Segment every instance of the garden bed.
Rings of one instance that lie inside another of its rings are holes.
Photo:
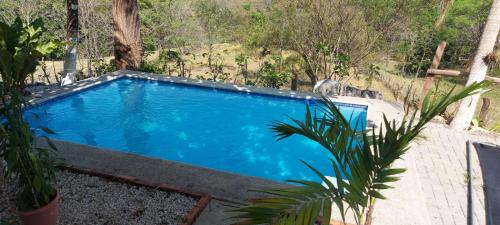
[[[76,173],[63,170],[58,175],[57,186],[61,196],[61,213],[59,219],[59,225],[88,224],[188,224],[193,222],[194,218],[203,208],[207,201],[206,197],[183,194],[160,187],[156,188],[150,185],[122,178],[110,179],[110,177],[98,176],[80,173]],[[0,181],[0,221],[12,218],[16,219],[13,211],[14,205],[14,186],[11,182]]]

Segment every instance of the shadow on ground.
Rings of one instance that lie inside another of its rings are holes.
[[[500,146],[491,144],[474,143],[479,159],[481,167],[484,182],[485,194],[486,220],[488,225],[500,224],[500,172]]]

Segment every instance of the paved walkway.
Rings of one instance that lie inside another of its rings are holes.
[[[470,140],[474,142],[487,142],[500,144],[500,136],[479,132],[460,132],[449,129],[446,125],[431,123],[424,131],[424,138],[415,142],[412,147],[410,152],[416,164],[418,179],[419,179],[431,225],[465,225],[467,222],[467,189],[466,178],[467,172],[466,141]],[[476,213],[475,218],[477,224],[485,224],[484,201],[483,182],[479,162],[476,151],[472,150],[471,155],[472,175],[474,188]]]

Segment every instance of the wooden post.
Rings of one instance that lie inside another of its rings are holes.
[[[443,54],[447,43],[445,41],[441,41],[438,46],[435,53],[430,69],[436,69],[438,68]],[[422,108],[423,102],[433,84],[434,76],[436,75],[427,73],[426,78],[421,97],[419,108],[420,109]]]
[[[479,116],[479,120],[483,122],[487,121],[486,120],[487,115],[489,111],[490,103],[490,99],[488,98],[482,98],[483,102],[480,112]]]
[[[292,73],[293,77],[292,75],[291,86],[291,90],[293,91],[297,91],[298,87],[298,73],[293,69],[292,68]]]

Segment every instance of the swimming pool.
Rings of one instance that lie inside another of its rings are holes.
[[[274,120],[289,121],[288,117],[303,119],[307,103],[314,109],[318,106],[315,101],[230,91],[125,77],[86,89],[80,92],[55,99],[28,109],[24,114],[32,127],[46,126],[57,132],[50,138],[101,147],[156,158],[170,160],[223,171],[281,181],[288,179],[317,179],[312,172],[299,161],[301,159],[314,164],[319,170],[331,175],[328,153],[319,145],[302,137],[296,136],[277,142],[269,128],[270,122]],[[347,117],[353,116],[353,123],[359,120],[366,124],[366,106],[361,106],[338,103],[339,110]],[[31,113],[37,113],[40,118],[36,119]]]

